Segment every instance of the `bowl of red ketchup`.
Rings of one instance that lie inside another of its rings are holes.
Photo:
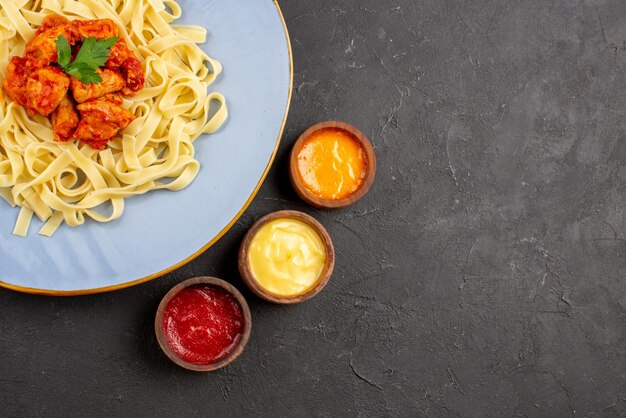
[[[249,338],[251,327],[251,314],[247,303],[239,291],[229,283],[215,277],[196,277],[182,282],[172,288],[164,297],[158,307],[155,322],[155,331],[158,342],[164,353],[176,364],[186,369],[194,371],[213,371],[228,365],[242,353]]]

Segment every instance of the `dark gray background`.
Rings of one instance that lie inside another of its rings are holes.
[[[48,298],[0,290],[0,403],[3,415],[20,416],[118,415],[311,416],[617,416],[626,414],[626,46],[626,3],[622,0],[585,0],[469,1],[415,0],[320,1],[281,0],[291,34],[295,64],[294,98],[276,164],[253,204],[227,235],[193,263],[153,282],[108,294],[71,298]],[[285,308],[264,303],[245,291],[255,317],[251,340],[241,359],[215,374],[196,374],[176,368],[156,346],[152,326],[156,306],[169,287],[196,274],[222,277],[244,290],[236,268],[236,252],[243,234],[256,218],[276,209],[300,209],[313,215],[328,228],[337,249],[336,271],[325,291],[310,303]],[[361,128],[374,143],[380,168],[371,193],[352,207],[334,212],[318,212],[299,202],[289,184],[286,161],[291,144],[310,124],[327,119],[345,120]]]

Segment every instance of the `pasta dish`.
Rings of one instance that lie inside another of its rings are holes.
[[[72,227],[82,225],[87,217],[99,222],[107,222],[122,216],[125,198],[157,189],[180,190],[192,183],[199,170],[193,143],[198,136],[215,132],[228,117],[223,95],[207,90],[221,71],[220,63],[206,55],[197,45],[206,41],[206,30],[200,27],[172,24],[181,14],[180,6],[172,0],[1,0],[0,5],[0,79],[4,87],[0,95],[0,196],[12,206],[20,207],[13,233],[25,237],[34,215],[44,222],[39,234],[51,236],[63,222]]]

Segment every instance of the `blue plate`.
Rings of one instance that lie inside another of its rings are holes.
[[[0,285],[19,291],[54,295],[95,293],[118,289],[153,279],[186,263],[205,250],[230,228],[252,200],[271,166],[283,129],[290,101],[292,82],[291,52],[286,28],[278,5],[270,0],[181,0],[183,16],[178,22],[200,25],[209,30],[208,41],[202,46],[209,55],[221,61],[225,71],[211,88],[224,94],[227,100],[230,116],[225,126],[215,134],[199,138],[195,143],[197,157],[201,164],[200,174],[188,188],[180,192],[156,191],[126,200],[125,211],[120,219],[104,224],[91,221],[76,229],[63,225],[51,239],[38,235],[39,221],[34,220],[27,238],[16,237],[11,234],[18,211],[0,201]]]

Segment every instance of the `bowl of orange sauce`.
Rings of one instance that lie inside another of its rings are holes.
[[[333,209],[347,206],[355,202],[364,196],[372,185],[376,170],[376,161],[374,151],[370,142],[362,132],[353,126],[346,123],[335,121],[317,123],[305,131],[297,140],[292,149],[290,159],[290,176],[292,184],[300,198],[314,207],[325,209]]]

